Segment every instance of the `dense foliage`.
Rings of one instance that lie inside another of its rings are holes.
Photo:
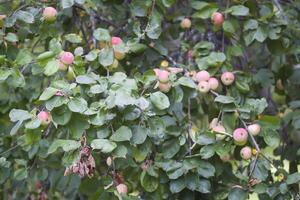
[[[220,0],[210,1],[188,0],[55,0],[10,0],[0,2],[0,65],[0,112],[0,167],[1,199],[156,199],[228,199],[233,200],[254,199],[299,199],[300,115],[300,2],[289,0]]]

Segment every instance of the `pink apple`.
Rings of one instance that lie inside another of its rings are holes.
[[[216,125],[216,126],[212,128],[213,131],[218,133],[222,133],[226,132],[226,131],[223,125],[219,124]]]
[[[234,82],[235,78],[234,74],[231,72],[224,72],[221,76],[221,80],[224,85],[228,86],[232,84]]]
[[[213,12],[211,19],[213,24],[217,26],[221,26],[223,24],[224,20],[224,19],[223,15],[219,12],[215,12],[214,14]]]
[[[210,78],[209,78],[208,82],[211,90],[216,90],[218,88],[219,84],[219,82],[216,78],[212,77]]]
[[[207,71],[203,70],[201,71],[199,71],[196,75],[196,80],[199,82],[204,81],[208,81],[210,77],[209,73]]]
[[[159,71],[158,72],[158,76],[157,77],[160,82],[165,83],[169,81],[169,74],[171,74],[167,71],[165,70],[161,70]]]
[[[181,24],[180,24],[183,29],[189,29],[191,26],[191,20],[188,18],[184,18],[181,22]]]
[[[126,195],[128,191],[127,185],[126,185],[122,183],[118,185],[117,186],[117,190],[119,194]]]
[[[43,14],[42,14],[45,20],[45,21],[50,22],[52,22],[56,20],[57,12],[57,10],[55,8],[51,7],[47,7],[43,10]]]
[[[37,118],[40,120],[42,125],[48,125],[51,121],[51,117],[50,113],[45,111],[42,111],[38,113]]]
[[[233,134],[233,138],[235,142],[235,144],[240,145],[240,146],[246,144],[248,137],[248,131],[247,133],[246,129],[242,128],[238,128],[234,130]]]
[[[250,134],[254,136],[258,135],[261,129],[260,125],[258,124],[252,124],[248,126],[248,130]]]
[[[159,86],[159,90],[162,92],[166,93],[170,91],[171,87],[172,87],[170,83],[162,83],[160,81],[158,88]]]
[[[205,93],[209,92],[210,89],[209,84],[207,81],[200,81],[198,85],[198,88],[201,93]]]
[[[112,37],[111,41],[112,45],[118,45],[122,43],[123,42],[121,38],[119,37]]]
[[[74,55],[70,52],[65,52],[65,51],[61,53],[60,56],[60,61],[64,64],[69,65],[73,63],[74,59]]]
[[[243,147],[240,152],[241,157],[245,160],[247,160],[251,158],[252,156],[252,151],[250,147],[246,146],[247,147]]]

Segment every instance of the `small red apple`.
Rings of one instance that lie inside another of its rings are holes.
[[[224,20],[224,19],[223,15],[219,12],[215,12],[214,14],[213,12],[211,19],[213,24],[217,26],[221,26],[223,24]]]
[[[50,113],[45,111],[42,111],[38,113],[37,118],[40,120],[42,125],[48,125],[51,121],[51,117]]]
[[[45,21],[50,22],[52,22],[56,20],[57,14],[57,10],[55,8],[51,7],[47,7],[43,10],[43,14],[42,14],[45,20]]]
[[[112,45],[118,45],[122,43],[123,42],[121,38],[119,37],[112,37],[111,41]]]
[[[252,124],[247,127],[250,134],[254,136],[258,135],[261,129],[260,125],[258,124]]]
[[[60,57],[60,61],[64,64],[69,65],[73,63],[74,59],[74,55],[70,52],[62,52],[59,57]]]
[[[208,82],[211,90],[216,90],[218,88],[219,84],[219,82],[216,78],[212,77],[210,78],[209,78]]]
[[[181,28],[185,29],[189,29],[191,26],[191,20],[188,18],[184,18],[181,22],[180,26],[181,24]]]
[[[169,74],[171,74],[167,71],[165,70],[161,70],[159,71],[158,72],[158,76],[157,77],[160,82],[165,83],[169,81]]]
[[[252,156],[252,151],[250,147],[246,146],[247,147],[243,147],[240,152],[241,157],[245,160],[247,160],[251,158]]]
[[[207,71],[203,70],[201,71],[199,71],[196,75],[196,80],[199,82],[204,81],[208,81],[210,77],[210,75]]]
[[[160,91],[165,93],[169,92],[172,86],[170,83],[161,83],[160,81],[158,88],[159,86],[159,89]]]
[[[207,81],[200,81],[198,85],[198,88],[201,93],[208,93],[210,89],[209,84]]]
[[[117,189],[118,193],[122,195],[126,195],[128,191],[128,189],[127,185],[126,185],[122,183],[118,185],[117,184]]]
[[[228,86],[232,84],[234,82],[235,78],[234,74],[231,72],[224,72],[221,76],[221,80],[224,85]]]
[[[238,128],[234,130],[233,134],[233,138],[235,142],[235,144],[242,146],[242,145],[246,144],[248,137],[248,131],[247,133],[246,129],[242,128]]]

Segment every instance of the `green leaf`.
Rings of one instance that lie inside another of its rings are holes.
[[[202,159],[207,159],[212,157],[215,153],[214,146],[210,145],[206,145],[208,146],[204,146],[200,149],[200,153],[199,153]]]
[[[0,81],[2,82],[6,80],[12,73],[11,70],[5,69],[0,69]]]
[[[107,84],[98,84],[91,86],[90,91],[92,94],[97,94],[105,92],[107,89]]]
[[[262,26],[258,27],[258,28],[254,34],[253,38],[254,36],[254,40],[255,39],[259,42],[264,42],[267,37],[268,37],[268,33],[266,28],[265,27],[261,27]]]
[[[45,89],[39,98],[39,100],[44,101],[48,100],[49,99],[53,96],[55,95],[58,90],[58,89],[50,87],[49,87]]]
[[[186,187],[185,180],[184,178],[179,178],[181,179],[173,180],[170,182],[170,191],[173,193],[178,193],[180,192]]]
[[[170,103],[168,97],[163,93],[159,91],[154,93],[153,93],[150,95],[150,99],[151,101],[154,105],[156,107],[160,110],[163,110],[169,107],[170,105]]]
[[[149,176],[147,172],[145,171],[143,171],[140,177],[140,181],[142,186],[145,190],[145,191],[150,192],[154,192],[158,187],[159,183],[157,179],[158,178],[152,177],[154,176]]]
[[[48,150],[48,154],[51,154],[57,151],[58,148],[62,148],[63,150],[63,151],[67,152],[73,150],[78,149],[81,145],[79,141],[71,140],[59,139],[55,139],[50,146]]]
[[[299,183],[300,181],[300,173],[296,172],[296,173],[291,174],[287,176],[286,183],[290,185],[291,184]]]
[[[78,35],[73,33],[69,34],[68,34],[64,36],[65,39],[70,42],[73,43],[77,44],[82,42],[82,38]]]
[[[76,97],[72,99],[71,99],[68,104],[68,108],[73,112],[83,113],[88,107],[87,108],[87,104],[86,100],[80,97]]]
[[[230,192],[228,196],[228,200],[246,200],[247,198],[247,192],[242,189],[238,188],[233,188]]]
[[[151,39],[158,39],[162,31],[161,26],[161,20],[160,16],[156,13],[155,13],[151,15],[149,26],[147,26],[146,30],[147,36]]]
[[[31,54],[30,51],[29,51],[26,49],[21,49],[19,52],[15,61],[16,64],[20,65],[24,65],[29,64],[32,60]]]
[[[195,88],[194,89],[197,87],[195,83],[191,78],[186,77],[182,77],[178,79],[178,83],[181,85],[191,88]]]
[[[19,10],[16,14],[18,20],[20,20],[26,23],[29,23],[30,24],[34,22],[34,17],[30,12]]]
[[[242,5],[235,5],[237,6],[233,6],[229,8],[229,12],[230,10],[231,15],[238,16],[245,16],[249,15],[249,8]]]
[[[214,101],[217,102],[224,104],[234,103],[235,101],[235,99],[234,98],[230,96],[218,95],[215,99]]]
[[[279,134],[276,130],[269,128],[264,128],[262,131],[262,133],[264,140],[267,144],[267,145],[272,147],[274,148],[279,146],[280,142],[280,138]]]
[[[131,139],[131,143],[136,144],[140,144],[144,143],[147,137],[147,132],[148,132],[147,128],[140,126],[136,126],[132,127],[132,132],[133,134]]]
[[[72,113],[66,106],[62,106],[62,107],[57,108],[52,111],[54,112],[51,112],[53,121],[58,124],[61,125],[65,125],[70,121],[72,114]]]
[[[85,54],[85,59],[88,61],[92,62],[92,61],[96,60],[97,56],[98,56],[99,50],[94,50],[90,51],[86,56]]]
[[[101,28],[97,28],[93,33],[93,37],[97,40],[100,41],[104,41],[110,43],[111,41],[111,37],[108,30],[106,29]]]
[[[41,125],[41,121],[37,118],[34,119],[30,121],[25,124],[25,128],[30,129],[35,129],[37,128]]]
[[[23,121],[31,118],[32,116],[28,111],[17,109],[12,109],[9,114],[10,120],[13,122],[19,121]]]
[[[23,122],[24,121],[18,121],[12,128],[10,132],[11,137],[12,136],[15,135],[21,126]]]
[[[61,0],[62,7],[63,9],[71,7],[74,5],[74,0]]]
[[[258,24],[257,20],[253,19],[251,19],[247,21],[244,23],[244,28],[243,29],[244,31],[251,30],[256,30],[258,28]]]
[[[45,68],[44,74],[47,76],[50,76],[54,74],[58,71],[59,67],[59,61],[57,60],[53,60],[49,62],[48,62]]]
[[[91,147],[94,149],[98,149],[102,151],[104,153],[109,153],[113,151],[117,146],[117,144],[113,142],[106,139],[96,139],[91,142]]]
[[[104,48],[100,50],[99,57],[99,62],[102,66],[107,67],[113,64],[114,58],[114,53],[112,48]]]
[[[95,84],[96,82],[92,76],[88,75],[80,75],[76,77],[76,82],[80,84]]]
[[[26,168],[23,167],[23,168],[18,169],[14,172],[13,177],[15,180],[20,181],[26,179],[28,177],[28,173]]]
[[[163,149],[163,154],[164,158],[168,159],[171,158],[177,154],[180,149],[180,145],[179,144],[178,139],[174,139],[167,141],[163,143],[162,147]]]
[[[18,36],[14,33],[8,33],[4,38],[6,41],[11,42],[18,42]]]
[[[130,129],[126,126],[122,126],[117,130],[116,130],[114,134],[110,137],[111,140],[119,142],[124,141],[130,141],[131,137],[132,137],[132,133]]]
[[[198,165],[197,170],[198,174],[206,178],[208,178],[214,176],[215,172],[215,169],[213,165],[208,162],[204,161],[202,161],[199,163],[199,167]]]
[[[202,1],[193,1],[192,3],[192,7],[197,10],[192,16],[193,18],[208,19],[212,16],[212,14],[218,10],[217,5],[213,3],[209,3]]]

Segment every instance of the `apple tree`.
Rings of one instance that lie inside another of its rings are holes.
[[[300,150],[300,2],[288,0],[217,0],[211,1],[187,0],[42,0],[12,0],[0,2],[0,92],[0,128],[0,192],[2,199],[113,199],[135,200],[180,199],[227,199],[232,200],[255,199],[272,200],[299,199],[300,168],[299,164]]]

